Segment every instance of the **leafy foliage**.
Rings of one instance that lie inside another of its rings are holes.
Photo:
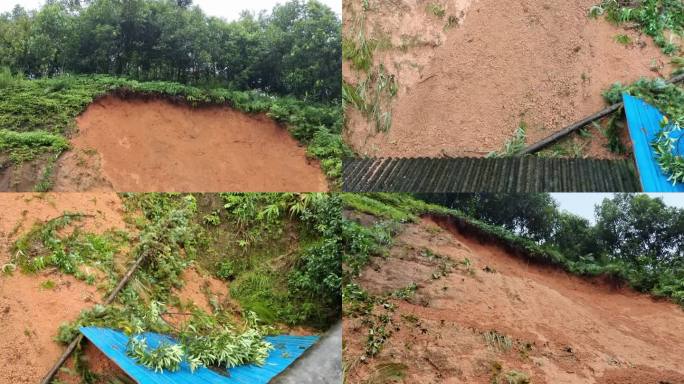
[[[61,0],[51,1],[36,11],[27,11],[21,7],[0,15],[0,66],[7,66],[32,78],[68,73],[91,74],[96,73],[130,77],[144,81],[157,80],[176,81],[188,84],[214,84],[240,89],[257,89],[274,93],[321,101],[339,100],[341,71],[341,22],[332,10],[318,1],[292,0],[275,6],[272,11],[255,14],[245,12],[238,20],[230,22],[205,15],[199,7],[183,6],[188,1],[158,0],[135,0],[131,1],[93,0],[87,2]]]
[[[365,12],[367,12],[369,7],[363,7],[362,15],[351,15],[354,19],[351,23],[351,28],[343,40],[343,58],[349,62],[352,68],[358,72],[360,80],[354,85],[343,80],[342,89],[342,98],[344,110],[350,106],[358,110],[368,121],[373,123],[376,130],[384,133],[390,129],[392,118],[392,101],[399,91],[397,79],[381,64],[376,66],[373,59],[375,51],[383,46],[380,41],[367,37]]]
[[[183,358],[183,350],[181,346],[177,344],[173,344],[161,343],[156,349],[150,349],[145,338],[134,337],[129,339],[127,350],[127,355],[135,359],[141,365],[160,373],[166,370],[173,372],[180,370],[180,364]]]
[[[54,267],[63,273],[72,275],[89,283],[94,277],[86,272],[84,266],[94,267],[106,273],[110,279],[110,284],[114,285],[116,278],[113,262],[114,257],[128,241],[127,233],[112,231],[108,231],[101,235],[86,233],[73,225],[83,219],[83,215],[76,213],[66,213],[61,216],[42,224],[38,224],[28,233],[17,240],[13,247],[14,260],[24,271],[33,273],[38,272],[50,267]]]
[[[675,184],[684,182],[684,159],[676,153],[675,148],[679,143],[679,139],[681,128],[684,124],[684,89],[673,84],[669,84],[661,79],[641,79],[628,86],[624,86],[619,83],[615,84],[603,94],[606,100],[612,103],[620,100],[625,92],[644,100],[658,108],[666,117],[662,124],[662,129],[652,144],[659,164],[665,174],[669,175],[669,180]]]
[[[604,14],[609,21],[619,25],[627,23],[633,23],[638,25],[642,31],[653,38],[655,43],[667,54],[675,54],[681,51],[682,47],[676,43],[676,36],[682,37],[684,33],[684,4],[679,0],[644,0],[638,1],[604,0],[590,9],[590,16],[596,17]]]
[[[155,348],[149,347],[145,338],[138,336],[130,338],[127,353],[131,357],[135,358],[139,364],[159,372],[166,370],[173,372],[179,370],[181,361],[188,361],[192,372],[201,367],[214,367],[231,368],[236,366],[248,364],[263,365],[273,346],[262,338],[271,329],[258,325],[256,316],[252,313],[247,313],[248,322],[244,331],[240,332],[230,326],[220,326],[210,319],[208,325],[205,318],[198,322],[196,316],[180,335],[180,344],[161,343]]]
[[[506,142],[503,149],[501,151],[488,154],[488,157],[506,157],[515,156],[519,154],[525,147],[526,142],[526,138],[527,124],[522,120],[515,132],[515,136]]]
[[[16,163],[32,160],[40,153],[50,153],[58,155],[63,151],[69,148],[69,143],[65,138],[58,135],[54,135],[43,131],[23,132],[17,132],[4,129],[0,129],[0,152],[8,152],[10,160]]]

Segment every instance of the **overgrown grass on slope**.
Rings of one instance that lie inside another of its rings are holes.
[[[42,153],[50,153],[58,155],[63,151],[69,148],[69,142],[62,136],[43,131],[21,132],[17,132],[4,129],[0,129],[0,153],[4,152],[8,154],[10,160],[17,164],[26,161],[33,160],[38,155]]]
[[[625,282],[638,291],[650,293],[659,297],[666,297],[684,306],[684,270],[673,269],[668,271],[646,271],[619,261],[613,261],[603,264],[592,258],[581,258],[577,261],[573,261],[563,255],[562,251],[551,246],[537,243],[501,227],[485,223],[467,216],[460,211],[424,202],[405,194],[343,194],[345,205],[350,209],[373,215],[377,217],[400,222],[415,221],[422,215],[433,215],[450,221],[461,230],[504,247],[515,254],[535,262],[559,267],[571,273],[583,276],[607,276],[618,281]],[[358,264],[364,260],[357,257],[352,259]],[[363,266],[356,265],[356,270],[361,270]],[[344,262],[349,265],[349,257]]]
[[[309,155],[322,161],[322,167],[331,180],[336,181],[341,177],[342,157],[351,153],[342,140],[342,109],[335,105],[313,104],[286,97],[277,97],[254,91],[238,91],[221,88],[200,88],[168,82],[143,82],[102,75],[87,76],[64,76],[35,80],[23,80],[1,81],[3,96],[0,100],[0,126],[4,130],[18,132],[40,131],[55,135],[68,136],[75,127],[75,119],[96,98],[112,92],[130,93],[171,98],[197,107],[208,105],[226,105],[247,113],[265,113],[274,120],[287,126],[294,138],[307,145]],[[30,144],[35,148],[43,145]]]

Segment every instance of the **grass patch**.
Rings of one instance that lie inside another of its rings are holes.
[[[525,148],[526,142],[526,138],[527,124],[522,120],[515,132],[514,137],[509,140],[505,143],[504,147],[501,151],[489,153],[487,157],[509,157],[518,155]]]
[[[496,331],[488,331],[483,334],[483,337],[487,345],[491,348],[499,351],[506,352],[512,348],[513,344],[512,340],[507,336],[500,333]]]
[[[630,36],[623,34],[619,34],[615,36],[614,37],[614,41],[622,45],[623,45],[627,46],[632,44],[632,40]]]
[[[446,15],[446,11],[445,10],[440,4],[434,3],[429,3],[426,7],[426,12],[436,17],[441,19],[442,18]]]

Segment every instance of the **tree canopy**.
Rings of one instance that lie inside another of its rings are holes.
[[[237,20],[231,22],[207,15],[190,0],[50,0],[38,11],[28,11],[17,5],[12,11],[0,15],[0,65],[32,78],[36,78],[66,73],[91,74],[97,73],[131,77],[140,80],[165,80],[185,83],[217,85],[240,89],[258,89],[273,93],[321,101],[340,100],[341,93],[341,21],[331,9],[316,0],[292,0],[274,7],[271,13],[264,11],[257,15],[246,12]]]
[[[558,205],[549,194],[512,194],[504,195],[482,194],[449,194],[445,195],[420,195],[422,199],[450,207],[490,224],[502,226],[534,241],[556,248],[567,258],[574,261],[583,260],[602,263],[620,262],[642,269],[653,271],[660,269],[684,268],[684,209],[667,206],[660,198],[652,198],[645,194],[618,194],[604,200],[595,207],[595,224],[584,218],[559,209]]]

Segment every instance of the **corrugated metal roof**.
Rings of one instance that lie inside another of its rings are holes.
[[[645,192],[684,192],[684,184],[673,185],[668,179],[657,162],[656,157],[652,144],[661,130],[661,123],[663,119],[663,115],[659,110],[640,99],[625,93],[623,96],[626,115],[630,134],[633,144],[633,150],[636,160],[640,180]],[[684,141],[680,140],[680,146],[674,150],[680,155],[684,155]]]
[[[411,158],[393,159],[387,158],[369,159],[349,159],[344,162],[343,175],[344,179],[343,190],[347,192],[403,192],[426,193],[469,192],[515,193],[548,192],[633,192],[640,191],[640,184],[631,160],[562,159],[526,156],[503,158]]]
[[[225,376],[206,368],[201,368],[192,373],[187,363],[183,362],[178,372],[170,372],[158,373],[137,364],[135,360],[126,355],[126,346],[130,338],[121,332],[110,329],[94,327],[81,327],[81,332],[101,351],[139,384],[168,384],[191,383],[242,384],[266,384],[290,365],[318,340],[318,336],[292,336],[286,335],[265,337],[265,339],[273,344],[275,348],[271,353],[263,367],[248,365],[228,369]],[[149,347],[156,348],[162,342],[175,343],[174,339],[168,336],[154,333],[146,333],[140,336],[146,337]]]

